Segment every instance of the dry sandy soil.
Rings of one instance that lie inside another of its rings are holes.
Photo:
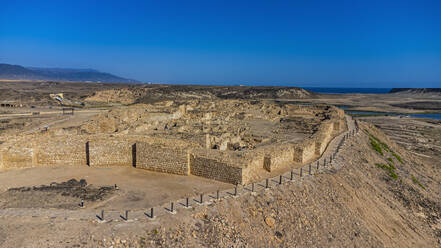
[[[103,201],[85,201],[86,209],[95,209],[118,210],[125,209],[129,210],[140,209],[145,209],[156,206],[174,199],[179,199],[188,196],[195,196],[201,193],[214,191],[218,189],[225,189],[231,187],[229,184],[194,176],[182,176],[148,171],[125,167],[92,168],[84,167],[39,167],[37,168],[31,168],[7,171],[0,173],[0,192],[6,192],[0,195],[0,208],[20,208],[24,207],[31,208],[43,208],[48,207],[55,208],[78,209],[82,197],[69,197],[69,199],[63,200],[63,204],[58,205],[54,203],[48,206],[44,206],[55,194],[46,195],[41,193],[35,201],[25,201],[30,196],[25,194],[19,199],[17,194],[11,195],[7,190],[11,188],[40,186],[41,185],[49,185],[53,182],[61,183],[73,179],[79,180],[84,179],[88,185],[97,186],[107,186],[114,187],[115,183],[119,189],[114,191]],[[15,204],[10,203],[13,200]]]

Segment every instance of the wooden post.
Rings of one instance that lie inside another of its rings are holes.
[[[90,158],[89,145],[89,141],[87,141],[85,145],[86,159],[86,165],[90,167]]]

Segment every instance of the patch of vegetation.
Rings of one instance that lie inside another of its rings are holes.
[[[373,149],[383,156],[384,154],[381,147],[374,139],[370,138],[370,143]]]
[[[394,164],[393,159],[390,157],[386,159],[391,163],[389,164]]]
[[[392,152],[392,154],[399,162],[403,164],[403,160],[402,159],[399,155],[394,152]]]
[[[389,165],[377,163],[376,164],[377,167],[382,169],[386,171],[387,173],[388,171],[389,176],[394,179],[397,179],[398,177],[399,176],[395,173],[395,169],[397,169],[392,165],[389,164]]]
[[[418,179],[413,176],[411,176],[412,181],[423,189],[425,190],[426,189],[418,180]]]
[[[368,132],[369,137],[378,143],[384,150],[388,152],[392,152],[392,151],[387,144],[386,144],[373,135]]]

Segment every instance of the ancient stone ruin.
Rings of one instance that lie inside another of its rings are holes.
[[[260,179],[272,172],[303,165],[320,157],[331,140],[346,129],[346,125],[343,111],[331,106],[321,105],[280,104],[273,101],[229,100],[203,101],[192,100],[188,101],[165,101],[152,104],[137,104],[116,108],[97,116],[81,125],[69,128],[50,129],[31,134],[13,136],[0,146],[0,169],[45,166],[128,166],[152,171],[182,175],[193,175],[235,184],[245,184]]]

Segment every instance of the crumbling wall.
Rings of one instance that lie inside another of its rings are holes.
[[[168,148],[161,147],[152,145],[144,142],[137,142],[135,147],[136,161],[135,165],[137,169],[138,168],[154,171],[174,174],[183,175],[188,175],[190,171],[188,164],[188,155],[186,151],[178,149]]]

